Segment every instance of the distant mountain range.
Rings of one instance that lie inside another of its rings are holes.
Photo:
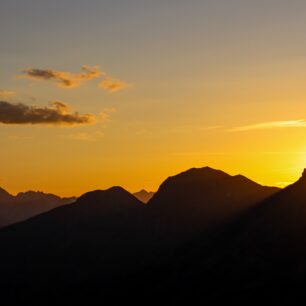
[[[136,198],[144,203],[148,203],[152,197],[153,197],[155,193],[153,192],[149,192],[143,189],[142,190],[133,194]]]
[[[262,186],[240,175],[231,176],[221,171],[206,167],[198,169],[192,169],[167,179],[146,205],[121,187],[94,191],[84,194],[72,204],[59,207],[20,223],[0,229],[0,268],[1,272],[0,285],[2,289],[1,301],[6,305],[37,305],[44,301],[52,304],[61,302],[71,305],[94,305],[98,304],[119,305],[129,302],[135,305],[214,305],[220,302],[244,304],[267,302],[273,305],[288,303],[295,305],[306,300],[306,170],[298,182],[283,189]],[[3,191],[3,197],[9,196]]]
[[[62,198],[52,194],[48,194],[41,192],[37,192],[31,191],[18,193],[15,197],[0,187],[0,227],[15,223],[29,218],[36,215],[50,210],[57,207],[74,202],[77,199],[73,197],[69,198]]]
[[[5,226],[19,222],[57,207],[68,204],[72,203],[78,198],[74,197],[62,198],[56,195],[42,192],[38,191],[33,191],[21,192],[14,196],[9,193],[4,189],[0,188],[0,228]],[[132,194],[143,203],[147,203],[153,196],[155,192],[147,192],[145,189],[140,191]]]

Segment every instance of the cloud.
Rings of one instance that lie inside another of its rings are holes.
[[[117,79],[111,78],[113,77],[106,76],[105,79],[100,82],[98,86],[101,88],[106,90],[110,92],[111,93],[119,91],[129,86],[128,85],[126,82]]]
[[[0,90],[0,98],[8,98],[13,96],[17,94],[13,91],[4,90]]]
[[[275,121],[259,123],[258,124],[236,127],[230,130],[230,131],[234,132],[245,131],[255,130],[264,129],[285,128],[294,127],[306,127],[306,121],[305,119],[301,119],[299,120],[279,121]]]
[[[98,78],[103,80],[97,86],[111,93],[116,92],[128,87],[127,83],[121,80],[116,79],[110,76],[106,73],[101,71],[98,66],[91,66],[83,65],[81,73],[73,73],[64,71],[60,71],[52,69],[44,69],[32,68],[24,70],[22,75],[18,76],[21,78],[24,78],[36,80],[51,81],[55,82],[59,87],[64,88],[75,88],[80,86],[83,82]]]
[[[31,106],[21,103],[17,104],[13,104],[5,101],[0,101],[0,123],[5,124],[30,124],[65,125],[67,126],[93,124],[96,120],[96,117],[91,114],[84,114],[82,115],[76,112],[73,113],[69,112],[69,108],[68,105],[60,101],[56,101],[52,102],[47,106],[43,107],[35,106]]]
[[[57,85],[63,88],[72,88],[79,87],[83,81],[91,80],[103,76],[105,73],[101,72],[97,66],[91,66],[83,65],[81,73],[72,73],[63,71],[59,71],[51,69],[39,69],[35,68],[27,69],[23,71],[24,75],[20,76],[20,77],[32,79],[37,80],[42,80],[53,81],[57,83]]]

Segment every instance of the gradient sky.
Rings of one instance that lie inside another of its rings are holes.
[[[1,173],[0,185],[13,193],[30,189],[41,190],[67,196],[78,195],[89,190],[120,185],[133,192],[143,188],[154,191],[166,177],[192,167],[210,166],[234,174],[241,173],[263,184],[283,186],[297,179],[306,165],[306,0],[109,0],[1,0],[0,5],[0,100],[13,104],[20,103],[42,108],[52,101],[62,101],[81,114],[91,113],[100,119],[95,124],[70,126],[35,124],[0,124]],[[79,74],[83,65],[96,66],[113,78],[125,82],[128,86],[112,93],[97,86],[101,80],[95,79],[84,81],[76,88],[64,88],[49,80],[38,80],[19,77],[25,69],[49,69]],[[97,116],[102,112],[108,116]],[[16,95],[8,95],[8,90]]]

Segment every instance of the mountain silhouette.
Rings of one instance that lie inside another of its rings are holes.
[[[306,169],[301,178],[295,183],[283,189],[249,210],[230,223],[222,227],[208,240],[203,236],[197,237],[183,247],[172,256],[156,263],[153,274],[150,278],[158,277],[167,281],[156,286],[153,282],[151,290],[155,291],[157,296],[163,296],[165,303],[184,304],[194,298],[199,304],[204,303],[222,302],[225,298],[228,303],[234,302],[243,305],[251,303],[269,302],[274,305],[296,305],[302,301],[306,302],[306,294],[305,290],[306,278]],[[143,273],[140,277],[146,277],[146,273]],[[164,271],[166,265],[168,270]]]
[[[0,203],[10,201],[13,197],[14,196],[10,194],[5,190],[0,187]]]
[[[231,246],[231,250],[228,249],[218,261],[219,267],[223,267],[222,275],[226,273],[225,267],[230,267],[235,270],[235,278],[231,277],[227,280],[231,283],[232,291],[232,295],[239,295],[242,301],[245,301],[256,292],[260,292],[267,300],[291,303],[298,303],[301,298],[304,302],[306,298],[305,288],[306,280],[306,246],[305,242],[306,238],[306,170],[304,170],[302,177],[295,183],[287,187],[269,199],[264,202],[242,220],[238,227],[236,226],[234,234],[228,239],[226,245]],[[252,276],[252,280],[245,281]],[[220,273],[219,268],[216,272]]]
[[[220,171],[206,167],[198,169],[192,169],[167,179],[146,205],[121,187],[114,187],[107,190],[98,190],[86,193],[70,205],[63,206],[0,230],[0,259],[2,300],[6,305],[37,304],[47,300],[51,303],[62,302],[77,305],[92,305],[96,303],[119,304],[130,300],[136,305],[157,305],[185,305],[192,300],[200,304],[212,302],[225,297],[230,301],[247,301],[269,296],[269,289],[274,297],[280,289],[291,288],[294,276],[294,284],[302,290],[306,250],[304,246],[306,209],[306,174],[296,183],[283,190],[262,186],[240,175],[232,176]],[[291,293],[299,292],[295,288]]]
[[[0,231],[0,236],[2,237],[18,235],[27,236],[33,240],[26,240],[24,247],[31,249],[31,242],[36,246],[37,243],[47,244],[63,244],[63,247],[67,242],[70,246],[72,241],[78,244],[96,242],[96,238],[98,234],[109,235],[103,230],[112,228],[111,236],[115,236],[115,231],[124,229],[124,234],[128,234],[126,230],[137,226],[136,220],[141,214],[144,204],[137,199],[132,195],[120,187],[113,187],[104,191],[98,190],[86,193],[80,197],[72,204],[59,207],[30,219],[5,228]],[[87,237],[83,242],[82,237]],[[47,239],[41,239],[38,237],[44,237]]]
[[[10,194],[6,191],[0,187],[0,227],[2,227],[27,219],[31,217],[50,210],[56,207],[71,203],[75,201],[75,198],[62,198],[52,194],[49,194],[37,191],[38,192],[33,191],[21,192],[14,196]]]
[[[73,204],[60,207],[25,221],[0,230],[0,241],[2,248],[0,266],[3,277],[1,283],[2,288],[7,288],[5,300],[12,301],[17,304],[31,301],[33,293],[37,299],[49,294],[49,289],[45,287],[46,283],[52,284],[52,289],[64,300],[66,295],[70,298],[76,296],[81,299],[75,288],[80,288],[80,295],[90,291],[93,296],[102,290],[103,295],[119,277],[133,273],[135,266],[139,266],[144,259],[151,253],[153,246],[144,217],[145,205],[132,195],[120,187],[114,187],[103,191],[99,190],[87,193],[82,196]],[[19,295],[15,294],[18,287]],[[16,289],[11,291],[12,285]]]
[[[154,196],[154,192],[149,192],[143,189],[141,190],[140,191],[133,194],[135,197],[144,203],[148,203],[150,199]]]
[[[262,186],[240,175],[233,176],[229,175],[224,172],[207,167],[203,168],[194,168],[172,177],[170,177],[162,184],[157,192],[149,202],[148,205],[158,221],[158,229],[163,236],[168,233],[183,236],[196,233],[200,233],[204,231],[218,226],[229,221],[250,208],[279,191],[279,188]]]

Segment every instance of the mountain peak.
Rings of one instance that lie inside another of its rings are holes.
[[[220,170],[219,170],[206,166],[207,167],[195,168],[196,167],[187,170],[174,176],[174,177],[193,176],[201,176],[201,177],[205,176],[209,176],[209,177],[213,176],[220,177],[229,176],[228,174]]]
[[[302,180],[306,180],[306,167],[303,171],[301,178]]]
[[[201,168],[193,168],[174,176],[170,177],[164,181],[157,192],[148,204],[152,211],[158,216],[159,222],[159,231],[162,233],[168,233],[175,232],[175,235],[187,236],[199,231],[215,228],[224,222],[228,222],[242,213],[251,208],[278,191],[277,188],[264,187],[256,183],[241,175],[233,176],[222,171],[207,167]]]
[[[47,199],[55,201],[59,201],[60,199],[60,197],[53,194],[45,193],[41,191],[36,191],[28,190],[30,191],[23,192],[19,192],[16,197],[16,199],[24,201],[33,201],[38,200]]]
[[[5,194],[9,195],[9,193],[4,189],[0,187],[0,194]]]
[[[195,167],[185,171],[184,173],[195,174],[193,173],[210,174],[226,174],[226,173],[220,170],[215,169],[208,166],[204,166],[206,167],[197,168]]]
[[[120,202],[122,201],[127,202],[133,202],[137,201],[134,196],[127,191],[123,188],[119,186],[115,186],[105,190],[95,190],[84,194],[76,201],[79,202],[86,203],[113,202],[111,201]]]
[[[138,192],[133,193],[134,196],[139,200],[144,203],[148,203],[150,199],[154,196],[154,192],[148,191],[147,191],[144,189],[143,189]]]
[[[90,191],[82,195],[79,199],[79,200],[85,198],[85,197],[94,196],[104,195],[117,194],[130,194],[125,189],[119,186],[113,186],[108,189],[104,190],[96,190]]]
[[[13,196],[8,192],[4,189],[0,187],[0,197],[3,201],[3,199],[6,200],[13,198]]]

